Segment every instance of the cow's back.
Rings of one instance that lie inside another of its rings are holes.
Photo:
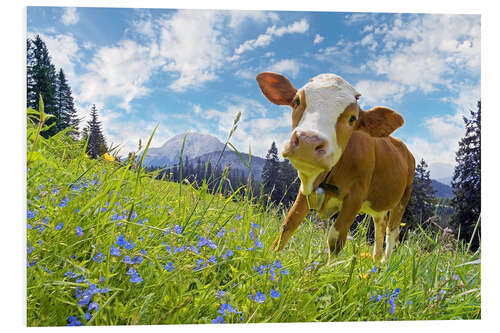
[[[384,137],[374,138],[375,163],[368,196],[372,208],[377,211],[388,210],[395,206],[401,199],[405,191],[412,183],[414,175],[415,165],[415,160],[404,143],[400,139],[390,137]]]

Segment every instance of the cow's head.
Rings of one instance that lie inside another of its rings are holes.
[[[367,111],[360,110],[357,101],[360,95],[351,85],[338,75],[332,74],[321,74],[311,79],[305,86],[298,90],[294,87],[286,77],[280,74],[265,72],[258,74],[256,78],[263,93],[272,103],[279,105],[288,105],[292,107],[292,134],[282,151],[282,156],[290,160],[292,164],[298,171],[301,182],[301,192],[305,195],[309,195],[318,184],[317,180],[320,175],[331,169],[340,159],[354,130],[362,130],[375,137],[387,136],[403,124],[403,118],[391,109],[383,107],[376,107]]]

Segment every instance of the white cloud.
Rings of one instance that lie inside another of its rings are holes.
[[[144,85],[149,79],[152,74],[153,69],[163,64],[163,60],[159,56],[159,47],[155,44],[147,46],[140,45],[133,41],[125,40],[114,46],[101,48],[87,66],[88,72],[81,76],[82,83],[80,89],[79,98],[81,102],[92,103],[104,102],[108,97],[115,97],[123,100],[119,105],[127,111],[130,111],[130,103],[133,99],[147,95],[150,90]]]
[[[421,136],[408,139],[408,145],[417,160],[424,158],[429,165],[432,178],[444,178],[452,176],[455,164],[455,154],[458,149],[458,143],[465,133],[465,129],[463,120],[463,116],[470,117],[470,110],[477,110],[476,103],[481,98],[479,86],[462,85],[454,98],[446,100],[453,103],[457,106],[455,113],[441,116],[435,116],[424,120],[423,124],[430,134],[430,136]]]
[[[302,19],[291,24],[287,26],[276,27],[276,25],[269,27],[266,31],[266,33],[260,35],[255,39],[248,40],[243,43],[234,51],[236,55],[240,55],[245,52],[253,50],[259,47],[264,47],[269,45],[272,41],[274,37],[280,37],[286,34],[299,33],[304,33],[309,29],[309,25],[306,19]]]
[[[322,42],[324,39],[324,37],[318,34],[317,35],[316,33],[315,38],[313,42],[314,44],[318,44]]]
[[[376,74],[385,76],[388,80],[398,82],[407,86],[408,91],[420,90],[424,92],[430,92],[436,90],[440,86],[448,86],[455,79],[455,69],[465,70],[477,78],[480,74],[480,17],[476,15],[414,15],[404,23],[399,17],[394,20],[390,28],[374,31],[382,40],[384,50],[390,51],[369,62],[367,67],[373,70]],[[374,39],[371,33],[363,39],[366,45],[371,46],[370,39]]]
[[[356,90],[361,94],[360,103],[363,105],[368,105],[372,106],[399,100],[401,99],[405,91],[404,86],[395,82],[382,81],[366,80],[360,80],[355,86]]]
[[[289,76],[294,77],[299,73],[301,65],[294,59],[283,59],[269,66],[266,70],[267,71],[276,72],[286,75],[284,76]]]
[[[207,11],[181,10],[168,19],[161,21],[160,55],[168,60],[163,70],[177,73],[179,76],[170,86],[171,90],[182,91],[190,87],[199,86],[206,82],[217,78],[216,70],[221,67],[224,62],[225,48],[227,41],[221,32],[222,17],[220,13],[213,11]]]
[[[229,12],[230,20],[229,24],[229,28],[233,29],[237,28],[247,21],[251,20],[258,23],[265,23],[269,21],[275,22],[280,18],[277,14],[273,12],[258,11],[246,10],[234,10]]]
[[[63,14],[61,19],[62,19],[63,24],[68,25],[76,24],[79,20],[79,16],[75,7],[69,7],[64,9]]]
[[[370,51],[374,51],[378,45],[377,41],[374,38],[373,34],[368,34],[360,42],[362,46],[364,46],[368,47]]]

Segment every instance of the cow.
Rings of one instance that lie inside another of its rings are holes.
[[[333,74],[319,74],[298,90],[292,84],[286,77],[278,73],[262,72],[256,78],[262,92],[269,101],[278,105],[289,105],[292,109],[292,130],[290,138],[282,149],[282,156],[289,160],[298,173],[301,183],[298,194],[283,223],[282,228],[270,248],[281,251],[312,208],[323,219],[330,219],[334,214],[339,213],[328,233],[327,241],[329,250],[329,256],[338,254],[345,244],[349,229],[358,213],[372,216],[375,228],[373,259],[385,261],[389,259],[399,236],[399,228],[402,216],[410,198],[415,169],[415,159],[402,140],[388,136],[404,123],[402,116],[388,107],[379,106],[366,110],[361,110],[358,101],[360,93],[340,76]],[[384,233],[386,237],[386,246],[384,255]]]

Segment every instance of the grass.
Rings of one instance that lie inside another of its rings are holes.
[[[433,238],[418,231],[401,244],[387,263],[374,262],[368,254],[373,248],[365,241],[369,220],[362,222],[339,256],[327,263],[326,231],[309,219],[304,222],[283,252],[277,253],[268,249],[278,232],[284,216],[277,208],[260,206],[237,192],[230,198],[208,193],[206,185],[197,190],[190,185],[156,180],[149,175],[135,171],[132,166],[100,159],[92,160],[84,155],[84,143],[76,142],[63,133],[47,140],[37,135],[37,127],[28,123],[27,232],[27,326],[169,324],[208,323],[216,322],[237,323],[395,320],[481,319],[479,252],[467,252],[467,244],[455,243],[451,251],[446,251],[438,236]]]

